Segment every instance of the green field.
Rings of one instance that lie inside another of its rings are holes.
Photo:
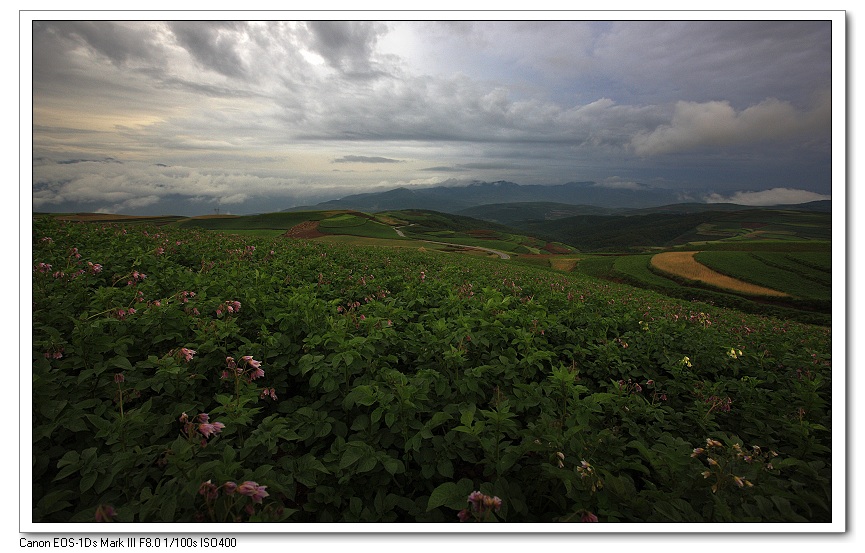
[[[448,254],[417,247],[362,247],[358,243],[377,239],[337,234],[314,240],[247,236],[189,228],[70,223],[37,217],[32,228],[32,365],[21,390],[32,399],[22,510],[39,523],[76,524],[108,519],[123,523],[258,523],[459,523],[470,499],[484,493],[497,506],[487,519],[512,523],[570,522],[589,516],[604,523],[826,523],[839,515],[832,509],[844,483],[833,479],[833,421],[844,414],[833,406],[832,328],[748,313],[713,303],[671,298],[632,286],[588,277],[579,271],[620,269],[637,274],[646,257],[597,256],[580,260],[576,271],[560,272],[477,256]],[[334,222],[351,229],[354,221],[342,216]],[[386,242],[418,246],[421,242],[391,239]]]
[[[679,286],[675,282],[656,273],[651,271],[649,264],[653,254],[645,254],[643,255],[632,255],[615,258],[612,265],[612,270],[621,275],[628,281],[639,286],[662,290],[669,289]]]
[[[467,217],[421,210],[392,211],[371,215],[354,211],[333,210],[329,211],[285,212],[243,216],[215,216],[192,218],[154,217],[152,223],[185,228],[197,228],[248,237],[272,238],[303,222],[318,221],[319,240],[355,245],[407,246],[451,252],[460,251],[460,246],[487,248],[515,254],[511,262],[580,273],[612,281],[624,282],[679,298],[700,299],[757,313],[769,312],[809,322],[827,322],[831,308],[831,243],[819,238],[827,235],[829,215],[765,210],[711,214],[712,221],[700,224],[693,233],[680,236],[676,241],[699,236],[714,239],[678,246],[700,251],[698,261],[721,273],[748,282],[780,290],[792,295],[792,299],[754,301],[730,291],[721,291],[656,273],[649,265],[650,253],[583,256],[575,263],[555,263],[556,256],[526,257],[549,253],[544,249],[550,242],[516,233],[508,227]],[[615,219],[604,217],[589,220],[609,225],[615,222],[630,234],[636,232],[645,235],[650,230],[634,227],[638,223],[649,223],[656,220],[637,216]],[[117,223],[128,220],[132,224],[140,224],[148,219],[96,214],[78,214],[78,220]],[[572,247],[564,245],[556,250],[565,255],[577,253]],[[583,232],[613,229],[592,228],[589,224]],[[450,247],[421,241],[441,242],[454,245]],[[658,214],[653,214],[660,221],[669,221]],[[396,228],[405,233],[405,237],[398,236]]]
[[[404,239],[399,237],[392,227],[372,220],[362,216],[347,213],[332,217],[326,218],[319,223],[319,231],[326,234],[340,234],[363,237],[386,239]]]
[[[782,252],[734,252],[713,251],[697,253],[694,259],[720,273],[751,283],[772,288],[802,299],[831,300],[831,262],[824,265],[822,270],[796,262],[796,258]],[[812,257],[816,262],[821,258]]]

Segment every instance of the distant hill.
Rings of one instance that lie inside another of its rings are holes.
[[[340,209],[351,209],[368,212],[419,208],[448,213],[458,213],[469,208],[492,203],[500,204],[522,202],[548,202],[575,205],[587,205],[611,208],[638,208],[671,204],[679,200],[677,191],[642,185],[636,189],[619,189],[600,186],[593,182],[574,182],[561,185],[522,185],[506,181],[491,182],[477,182],[467,185],[447,185],[425,188],[410,189],[404,187],[377,193],[356,194],[310,206],[295,207],[285,211]]]

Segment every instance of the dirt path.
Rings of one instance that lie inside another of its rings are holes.
[[[700,252],[666,252],[655,255],[651,259],[651,264],[658,269],[667,273],[702,282],[718,287],[741,293],[764,296],[783,297],[789,297],[786,293],[742,281],[719,273],[700,263],[694,259],[694,255]]]
[[[427,240],[417,240],[419,241],[429,243],[457,247],[466,249],[486,251],[497,255],[502,259],[510,259],[510,255],[504,252],[503,252],[489,248],[476,246],[466,245],[447,242],[443,242]]]

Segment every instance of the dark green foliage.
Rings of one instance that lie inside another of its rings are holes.
[[[575,274],[568,275],[440,252],[348,247],[285,239],[251,239],[183,229],[59,223],[39,218],[33,226],[33,520],[39,522],[90,522],[109,505],[119,521],[454,522],[472,490],[502,499],[496,519],[511,522],[578,520],[588,512],[605,522],[831,521],[832,411],[831,330],[684,301]],[[225,426],[207,435],[207,423]]]

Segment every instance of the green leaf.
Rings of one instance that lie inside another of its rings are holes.
[[[133,367],[127,357],[115,356],[109,361],[109,365],[112,365],[114,369],[119,369],[123,370],[132,371]]]
[[[437,469],[438,473],[447,478],[452,478],[454,472],[453,463],[448,459],[442,459],[437,464]]]
[[[79,483],[79,489],[81,493],[83,493],[90,489],[96,481],[98,473],[94,470],[84,474],[81,479]]]
[[[343,408],[349,409],[356,404],[367,406],[374,404],[376,400],[374,389],[368,385],[360,385],[351,390],[345,397],[343,401]]]
[[[461,415],[460,420],[461,424],[465,426],[471,426],[473,421],[476,408],[475,404],[471,404],[466,410],[461,411]]]
[[[77,495],[73,490],[63,489],[51,492],[47,494],[39,500],[34,515],[34,521],[47,515],[62,510],[72,505],[69,499],[74,499]]]
[[[367,456],[362,458],[358,464],[356,471],[359,473],[367,472],[371,470],[376,466],[377,462],[376,457],[372,456]]]
[[[438,412],[433,415],[427,426],[431,429],[433,429],[439,426],[445,422],[453,418],[450,414],[443,412]]]
[[[402,462],[399,460],[386,455],[379,456],[379,459],[387,472],[392,475],[399,474],[405,472],[405,468]]]
[[[355,446],[347,446],[340,459],[339,469],[344,469],[360,460],[365,455],[365,451],[359,447]]]
[[[469,494],[473,492],[473,483],[467,479],[463,479],[456,483],[452,482],[446,482],[438,486],[431,494],[427,506],[427,512],[439,507],[444,506],[453,509],[460,510],[466,507]]]

